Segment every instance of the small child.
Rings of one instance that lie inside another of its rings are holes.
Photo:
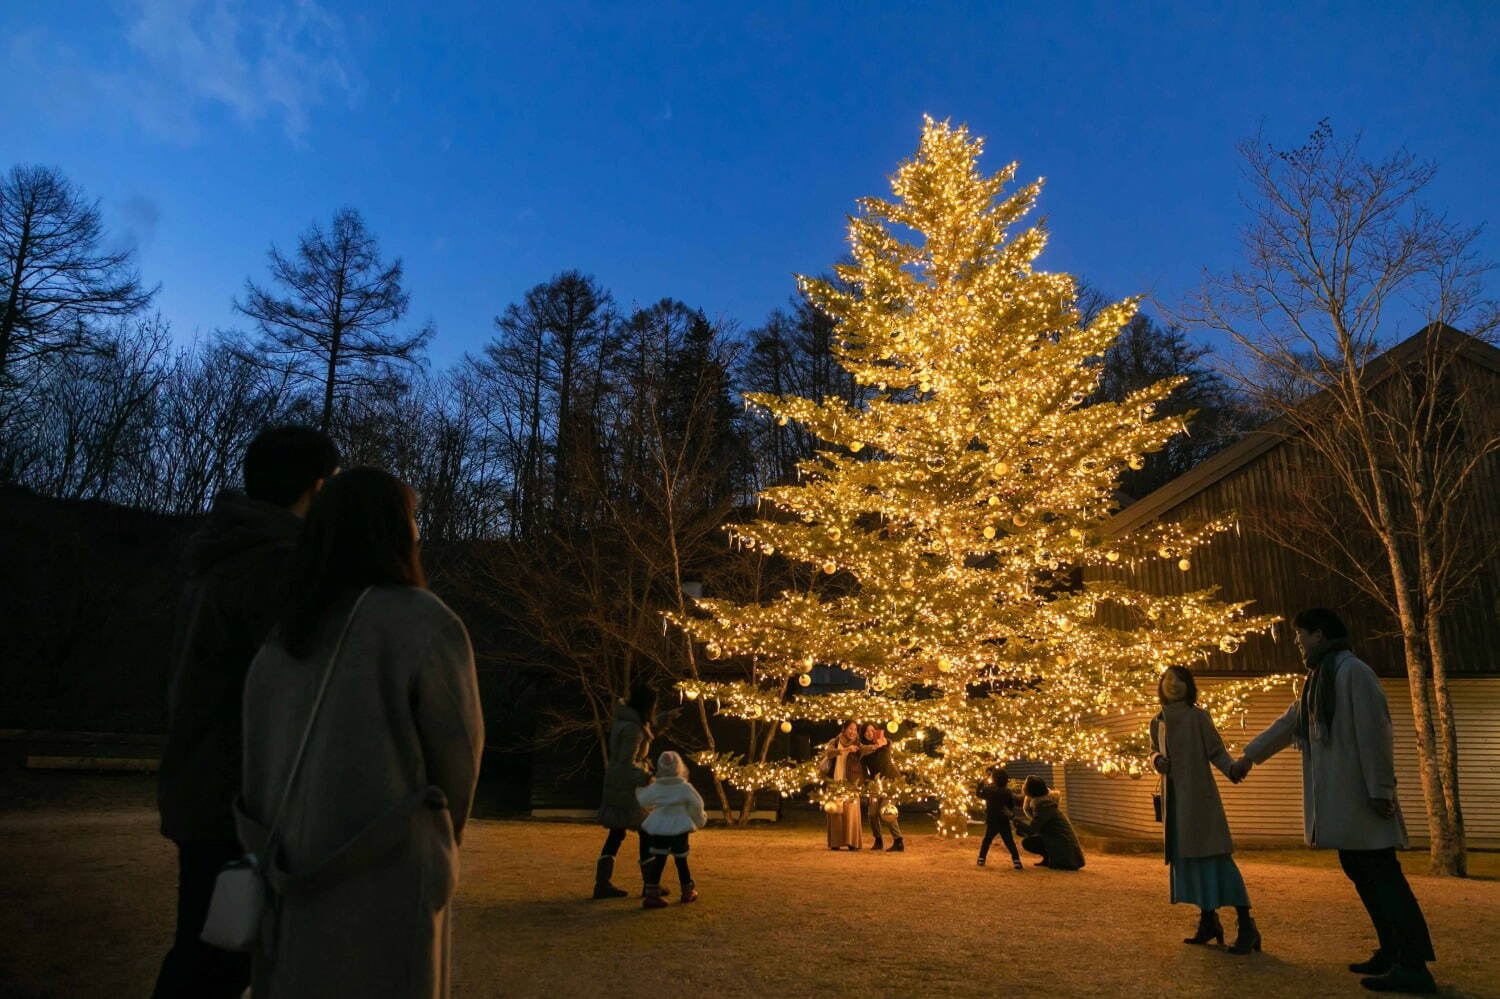
[[[1003,765],[997,764],[991,770],[989,780],[979,788],[979,795],[986,803],[986,829],[979,851],[977,865],[983,868],[993,839],[999,835],[1010,854],[1014,870],[1024,870],[1011,829],[1012,816],[1019,802],[1009,783],[1008,773]]]
[[[649,857],[644,866],[645,895],[642,908],[649,909],[667,907],[660,885],[668,853],[674,858],[681,891],[681,903],[690,903],[699,898],[688,867],[689,834],[706,826],[707,819],[702,798],[687,780],[688,769],[677,752],[662,752],[657,762],[657,778],[647,786],[637,789],[636,795],[641,806],[652,809],[642,824],[641,831],[647,842]]]

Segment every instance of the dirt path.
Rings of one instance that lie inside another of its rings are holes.
[[[694,839],[693,864],[704,897],[697,905],[643,913],[637,901],[594,902],[584,899],[599,835],[591,826],[477,820],[463,848],[464,875],[456,910],[456,994],[461,997],[738,996],[876,995],[891,996],[1356,996],[1366,994],[1341,966],[1371,948],[1363,913],[1346,881],[1335,870],[1242,860],[1267,942],[1267,953],[1243,958],[1179,943],[1194,914],[1165,903],[1165,870],[1155,857],[1095,856],[1079,874],[973,866],[974,845],[916,835],[907,854],[829,853],[808,830],[707,831]],[[152,813],[138,807],[76,814],[39,810],[0,817],[0,997],[113,997],[146,994],[170,931],[174,871],[170,846],[156,835]],[[1447,995],[1500,997],[1500,883],[1413,877],[1442,959],[1434,969]]]

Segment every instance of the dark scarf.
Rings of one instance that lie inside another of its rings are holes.
[[[1303,686],[1299,702],[1296,736],[1299,746],[1309,746],[1315,733],[1318,740],[1326,744],[1331,740],[1336,701],[1337,652],[1352,650],[1349,641],[1342,639],[1324,641],[1307,652],[1305,661],[1309,674]]]

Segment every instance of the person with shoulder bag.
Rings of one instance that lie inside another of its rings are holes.
[[[245,686],[243,796],[237,807],[240,836],[270,896],[254,952],[253,993],[276,998],[347,996],[443,997],[449,994],[450,904],[459,876],[457,853],[474,794],[483,746],[483,726],[471,646],[461,619],[425,588],[414,516],[415,497],[410,487],[377,468],[355,468],[332,479],[312,505],[298,551],[290,603],[279,627],[254,660]]]

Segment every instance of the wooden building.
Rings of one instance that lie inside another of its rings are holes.
[[[1337,609],[1349,625],[1356,652],[1377,671],[1387,692],[1395,731],[1399,799],[1413,838],[1424,841],[1428,827],[1416,757],[1411,697],[1396,623],[1382,606],[1305,553],[1274,540],[1262,514],[1276,509],[1315,472],[1312,450],[1281,422],[1249,436],[1124,509],[1107,525],[1111,533],[1125,533],[1155,522],[1199,522],[1235,511],[1242,525],[1192,554],[1190,570],[1181,572],[1172,560],[1152,560],[1129,570],[1134,584],[1154,593],[1176,594],[1219,584],[1224,600],[1254,600],[1251,611],[1283,616],[1271,637],[1255,637],[1232,656],[1216,652],[1196,671],[1205,687],[1227,677],[1303,672],[1289,620],[1300,609],[1319,605]],[[1452,652],[1450,683],[1459,741],[1461,797],[1470,845],[1500,847],[1500,566],[1492,556],[1445,627]],[[1255,770],[1245,782],[1235,787],[1216,774],[1232,829],[1239,843],[1291,843],[1302,841],[1300,757],[1292,748]],[[1086,826],[1115,833],[1158,836],[1150,801],[1156,780],[1104,777],[1086,766],[1055,768],[1072,818]],[[1461,352],[1454,376],[1463,380],[1484,426],[1467,429],[1493,435],[1493,421],[1500,418],[1500,350],[1446,327],[1429,327],[1371,362],[1366,370],[1378,392],[1390,373],[1420,356],[1425,336],[1443,336]],[[1287,689],[1256,697],[1242,723],[1225,728],[1223,735],[1234,752],[1284,711],[1293,696]],[[1500,501],[1484,504],[1474,529],[1477,545],[1500,536]],[[1492,458],[1480,472],[1480,495],[1500,496],[1500,462]],[[1143,719],[1123,717],[1110,721],[1125,730]],[[1363,528],[1351,515],[1350,536]]]

